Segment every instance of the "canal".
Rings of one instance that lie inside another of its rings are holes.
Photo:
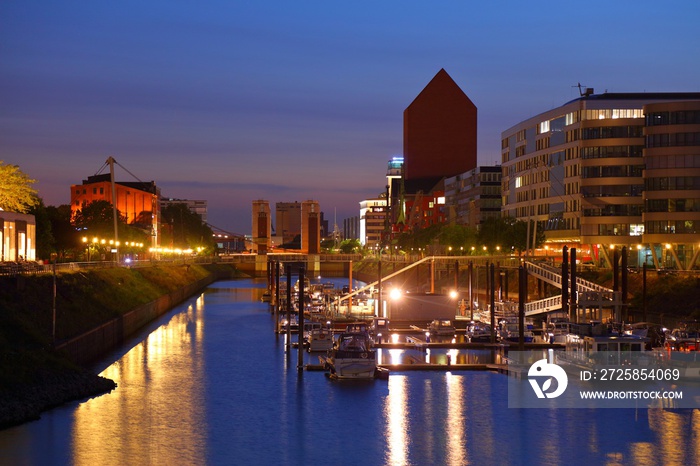
[[[118,383],[118,389],[109,394],[57,408],[43,414],[41,419],[0,432],[0,465],[50,465],[55,464],[98,465],[281,464],[453,465],[552,464],[700,464],[700,411],[672,411],[637,409],[508,409],[506,375],[489,372],[392,372],[387,380],[361,381],[331,381],[321,372],[298,372],[296,349],[284,352],[284,337],[273,332],[274,321],[267,304],[260,301],[266,283],[256,280],[219,281],[164,316],[127,345],[101,362],[97,370]],[[310,363],[317,357],[304,354]]]

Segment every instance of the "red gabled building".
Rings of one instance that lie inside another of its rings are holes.
[[[446,222],[444,179],[469,171],[477,166],[477,108],[443,68],[442,68],[404,111],[404,154],[401,169],[401,180],[400,189],[390,189],[390,202],[392,233],[411,231]]]
[[[433,179],[436,183],[440,178],[452,176],[471,170],[477,166],[477,108],[443,68],[442,68],[404,111],[404,175],[406,180]]]

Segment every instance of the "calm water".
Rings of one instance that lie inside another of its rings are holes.
[[[677,413],[656,410],[610,409],[508,409],[507,404],[507,377],[487,372],[418,372],[392,373],[388,380],[362,381],[331,381],[321,372],[297,372],[297,349],[285,354],[283,337],[275,335],[268,305],[259,301],[265,283],[252,280],[219,282],[174,310],[102,365],[103,374],[119,383],[116,392],[80,403],[75,403],[44,413],[41,420],[0,432],[0,464],[75,464],[79,465],[200,464],[262,465],[285,464],[333,465],[598,464],[656,465],[700,464],[700,410]],[[318,358],[304,354],[308,361],[316,363]]]

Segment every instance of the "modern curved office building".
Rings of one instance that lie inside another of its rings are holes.
[[[538,249],[536,254],[558,257],[564,245],[578,248],[580,260],[610,266],[615,248],[627,247],[629,266],[639,266],[645,262],[652,267],[682,269],[697,268],[700,239],[695,211],[700,194],[700,132],[697,115],[700,93],[614,93],[594,94],[591,88],[578,98],[521,122],[502,133],[502,188],[503,214],[527,221],[546,234],[545,248]],[[670,117],[672,112],[684,112],[682,116]],[[657,113],[664,115],[660,119],[650,116]]]

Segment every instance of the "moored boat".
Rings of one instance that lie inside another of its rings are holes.
[[[333,345],[333,334],[330,328],[321,326],[311,329],[308,336],[308,351],[310,352],[327,351],[332,349]]]
[[[467,326],[465,334],[469,342],[474,343],[487,343],[491,342],[491,338],[492,334],[490,325],[479,322],[474,322]]]
[[[429,331],[432,335],[443,336],[454,336],[456,331],[455,326],[453,325],[451,320],[437,319],[432,321],[429,325]]]
[[[373,379],[377,370],[376,357],[376,352],[372,345],[372,340],[365,324],[353,324],[347,326],[346,330],[340,334],[334,347],[326,361],[331,377],[339,379]]]

